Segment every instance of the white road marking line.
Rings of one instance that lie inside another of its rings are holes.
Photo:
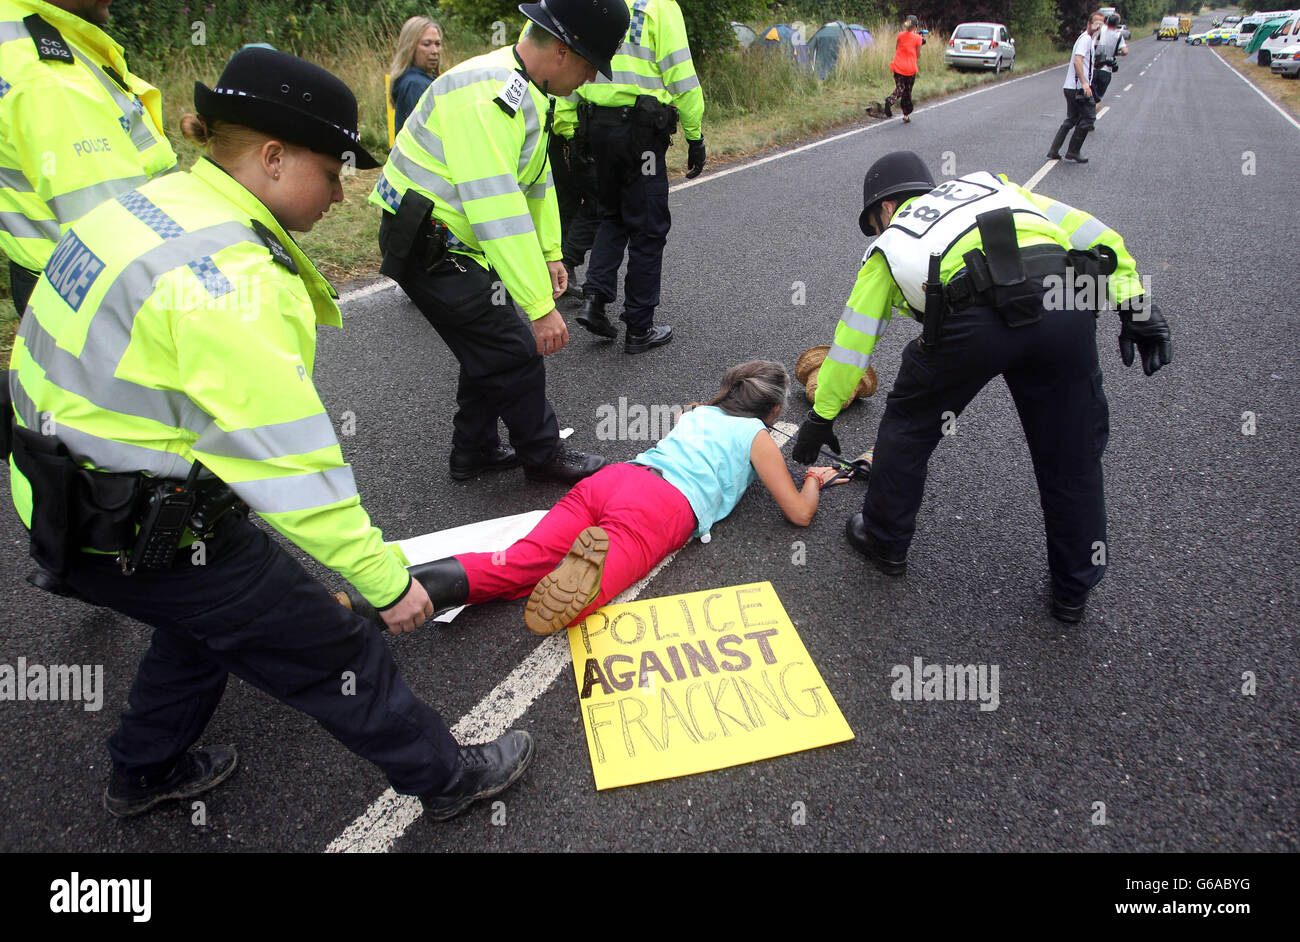
[[[1096,116],[1096,120],[1098,120],[1106,114],[1110,110],[1110,106],[1105,106],[1098,112]]]
[[[670,192],[709,182],[743,170],[756,167],[875,129],[886,126],[889,122],[878,122],[860,127],[788,150],[766,156],[747,163],[740,164],[691,180],[684,180],[670,186]],[[1023,80],[1030,78],[1059,67],[1054,65],[1011,79],[988,84],[968,92],[916,109],[913,114],[919,114],[954,103],[995,88],[1004,88]]]
[[[340,295],[338,301],[340,305],[372,295],[386,289],[391,289],[395,283],[386,277],[382,276],[380,280],[364,287],[351,290]]]
[[[1035,187],[1060,160],[1048,160],[1027,182],[1024,186],[1025,190],[1033,191]]]
[[[1133,86],[1133,83],[1129,83],[1123,90],[1125,92],[1129,91]]]
[[[500,736],[546,691],[572,662],[567,632],[554,633],[536,647],[509,675],[450,729],[458,743],[478,743],[490,741]],[[327,846],[325,853],[386,853],[422,814],[418,797],[398,795],[390,787]],[[621,604],[634,601],[659,573],[673,561],[680,549],[659,562],[646,576],[614,598],[609,604]],[[799,428],[791,422],[777,422],[774,428],[792,438]]]
[[[1139,74],[1139,76],[1145,75],[1146,74],[1146,70],[1142,70]]]
[[[1300,123],[1266,94],[1254,83],[1217,55],[1213,56],[1217,60],[1234,75],[1243,81],[1294,127],[1300,130]]]

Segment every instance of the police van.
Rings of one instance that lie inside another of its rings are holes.
[[[1262,66],[1268,67],[1274,59],[1291,60],[1300,50],[1300,12],[1295,12],[1258,49],[1258,63]]]
[[[1173,16],[1165,16],[1161,21],[1156,31],[1157,41],[1167,39],[1177,41],[1179,30],[1179,18],[1175,15]]]

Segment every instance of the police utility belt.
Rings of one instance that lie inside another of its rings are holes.
[[[170,568],[187,531],[197,538],[210,534],[217,521],[228,514],[243,516],[249,508],[219,479],[197,480],[203,465],[195,461],[186,480],[160,479],[137,472],[105,472],[79,467],[61,441],[26,428],[14,427],[12,444],[14,463],[32,487],[31,555],[43,568],[57,576],[64,576],[83,548],[116,555],[125,575],[141,570]]]
[[[677,131],[678,111],[674,106],[664,104],[652,95],[642,95],[637,97],[634,104],[629,106],[598,106],[584,100],[578,106],[578,129],[576,133],[584,135],[588,124],[615,125],[630,123],[634,126],[652,130],[668,137]]]
[[[1115,270],[1118,257],[1106,246],[1085,250],[1066,250],[1057,245],[1021,247],[1018,243],[1012,212],[1008,207],[978,215],[977,220],[983,248],[972,249],[963,256],[964,267],[945,285],[940,280],[940,252],[931,255],[925,290],[926,301],[923,322],[922,344],[931,348],[937,345],[942,324],[948,314],[976,305],[995,308],[1008,327],[1016,328],[1036,323],[1043,317],[1042,299],[1046,289],[1045,280],[1053,276],[1064,278],[1067,268],[1073,268],[1077,277],[1107,276]]]

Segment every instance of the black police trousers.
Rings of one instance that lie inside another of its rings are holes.
[[[90,602],[105,606],[155,628],[150,645],[140,663],[120,725],[107,742],[116,772],[150,783],[164,777],[202,734],[221,699],[229,673],[310,716],[346,747],[380,767],[398,793],[420,794],[443,786],[455,768],[457,745],[441,715],[416,697],[399,674],[381,631],[344,607],[261,530],[242,518],[226,517],[204,543],[203,565],[196,565],[192,549],[181,549],[172,568],[124,575],[113,557],[81,553],[65,580]]]
[[[599,223],[594,162],[586,163],[572,159],[573,143],[553,133],[549,149],[550,163],[557,198],[562,234],[562,261],[572,269],[583,264],[593,244]]]
[[[453,421],[453,449],[478,454],[499,446],[498,419],[505,423],[512,445],[524,465],[541,465],[552,461],[561,450],[558,421],[545,392],[545,367],[531,328],[517,312],[494,272],[461,255],[450,255],[429,273],[412,260],[397,281],[445,342],[460,365],[456,415]],[[382,251],[391,230],[393,215],[384,212],[379,235]]]
[[[617,277],[626,252],[628,265],[624,283],[624,310],[621,316],[631,331],[643,332],[652,326],[654,310],[659,305],[663,253],[672,220],[668,205],[669,187],[665,160],[669,137],[627,121],[612,120],[606,115],[620,109],[597,109],[598,116],[590,122],[589,145],[596,161],[597,197],[600,219],[584,283],[584,294],[611,301],[617,296]]]
[[[1043,511],[1052,584],[1057,596],[1068,603],[1082,598],[1103,576],[1106,526],[1101,459],[1109,436],[1109,415],[1096,348],[1094,313],[1085,310],[1046,311],[1038,323],[1009,329],[995,309],[978,305],[948,314],[935,349],[922,349],[918,340],[907,345],[879,427],[863,513],[867,532],[894,558],[904,557],[911,542],[924,490],[928,459],[944,433],[945,423],[956,417],[989,381],[1001,374],[1012,394],[1030,450]],[[990,466],[988,478],[998,480],[997,468]]]
[[[40,276],[41,272],[33,272],[11,261],[9,265],[10,287],[11,295],[17,315],[21,317]]]

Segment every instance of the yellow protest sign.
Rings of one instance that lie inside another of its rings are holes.
[[[579,696],[597,790],[712,770],[853,739],[853,735],[794,628],[770,582],[764,582],[602,607],[568,631]]]

